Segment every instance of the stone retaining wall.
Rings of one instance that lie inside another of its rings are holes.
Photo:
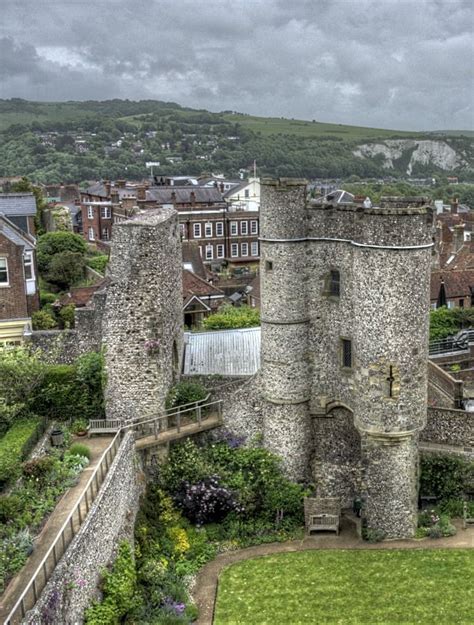
[[[474,445],[474,413],[467,412],[462,410],[430,407],[427,414],[427,425],[421,433],[419,438],[423,442],[429,442],[457,446],[467,446]]]
[[[123,539],[133,541],[133,528],[142,486],[139,478],[138,463],[134,447],[133,435],[129,433],[124,438],[102,486],[83,525],[69,546],[41,595],[36,605],[22,621],[23,625],[46,625],[53,623],[64,625],[82,625],[84,611],[91,603],[92,599],[96,596],[102,570],[114,560],[119,542]]]

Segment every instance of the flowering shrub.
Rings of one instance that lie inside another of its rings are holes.
[[[146,352],[150,355],[155,354],[159,351],[160,342],[154,339],[150,339],[145,341],[144,346]]]
[[[456,528],[451,524],[449,515],[443,514],[439,514],[437,510],[431,508],[431,510],[420,513],[418,517],[418,528],[416,532],[416,537],[421,538],[428,536],[433,539],[444,537],[451,536],[456,534]]]
[[[199,526],[205,523],[218,522],[225,518],[230,512],[241,513],[243,509],[232,491],[221,484],[219,476],[210,476],[194,484],[187,482],[184,483],[182,491],[175,496],[175,501],[182,510],[184,515],[190,520]]]

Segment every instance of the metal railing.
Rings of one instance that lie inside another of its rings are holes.
[[[217,416],[219,421],[222,419],[222,400],[217,400],[207,403],[195,402],[178,407],[163,414],[156,415],[145,420],[127,425],[122,428],[124,431],[133,430],[135,434],[135,440],[150,436],[157,440],[160,434],[172,430],[179,434],[184,426],[196,423],[201,427],[202,423],[212,416]]]
[[[115,457],[121,442],[122,432],[119,431],[101,457],[90,478],[82,494],[69,514],[58,534],[37,568],[29,582],[5,620],[4,625],[13,625],[20,622],[25,616],[27,611],[33,608],[61,558],[79,530],[89,511]]]
[[[469,351],[469,345],[474,342],[474,329],[470,328],[459,332],[455,335],[444,338],[439,340],[431,341],[429,345],[429,355],[432,356],[454,353],[467,352]]]

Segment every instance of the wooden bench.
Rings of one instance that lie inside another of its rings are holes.
[[[121,420],[117,419],[113,420],[102,419],[100,420],[90,420],[88,428],[88,437],[94,434],[116,434],[119,429],[121,428],[122,424]]]
[[[308,534],[314,531],[334,531],[339,535],[341,508],[339,498],[308,498],[304,498],[305,523]]]

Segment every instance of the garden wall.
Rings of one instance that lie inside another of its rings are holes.
[[[34,609],[29,612],[23,621],[23,625],[48,625],[54,623],[65,625],[75,625],[83,623],[84,610],[91,604],[92,599],[96,596],[102,570],[114,559],[119,541],[123,539],[133,540],[133,528],[142,486],[132,433],[128,433],[123,440],[101,488],[84,523],[65,553],[41,595]]]
[[[420,436],[420,441],[457,446],[474,446],[474,413],[468,412],[462,410],[442,408],[429,407],[427,413],[427,424]]]

